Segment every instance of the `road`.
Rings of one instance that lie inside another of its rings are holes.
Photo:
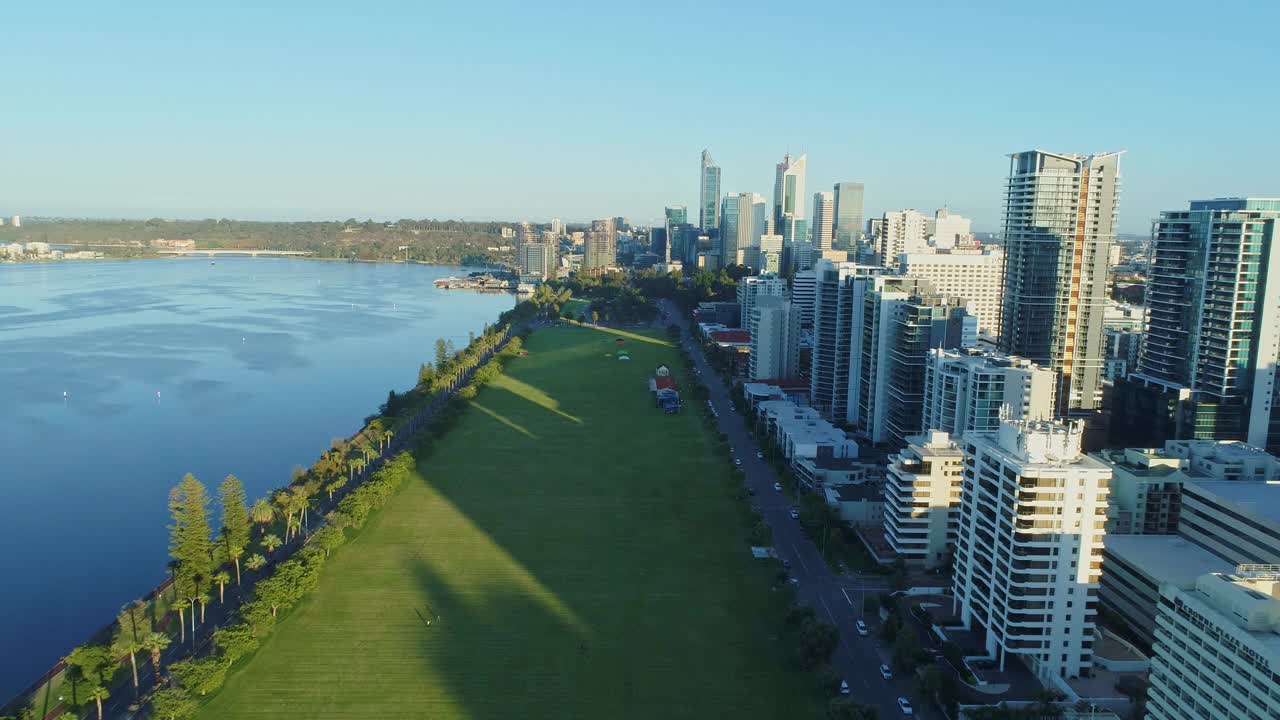
[[[744,418],[734,410],[726,385],[709,363],[689,331],[689,323],[674,304],[664,300],[660,304],[667,323],[675,323],[685,330],[683,342],[689,351],[716,411],[719,430],[727,435],[734,457],[741,459],[747,487],[754,492],[754,502],[773,530],[774,546],[779,557],[790,562],[789,574],[799,581],[797,599],[800,604],[814,608],[819,618],[832,623],[839,629],[840,643],[832,659],[833,666],[849,684],[852,697],[859,702],[876,707],[882,719],[902,717],[896,701],[899,696],[910,696],[911,682],[903,677],[885,681],[880,675],[879,664],[890,664],[891,651],[877,636],[878,618],[864,618],[870,629],[870,636],[858,636],[855,621],[863,617],[861,611],[863,594],[888,591],[886,579],[880,576],[841,575],[831,571],[817,548],[804,534],[798,522],[788,516],[792,504],[786,494],[772,489],[780,480],[773,467],[756,455],[760,450]],[[936,711],[913,700],[914,716],[928,720],[937,716]]]

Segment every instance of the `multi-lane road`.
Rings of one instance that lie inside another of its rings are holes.
[[[882,679],[879,669],[880,664],[890,664],[891,651],[877,636],[878,618],[864,617],[870,629],[869,636],[859,636],[854,623],[863,616],[861,609],[863,595],[887,591],[886,579],[880,576],[859,577],[855,574],[838,574],[831,571],[819,551],[789,514],[792,503],[785,493],[773,490],[780,480],[773,467],[756,455],[761,451],[745,421],[733,408],[728,388],[709,364],[689,331],[687,320],[670,301],[661,301],[665,323],[675,323],[685,330],[682,341],[690,352],[694,366],[708,391],[720,431],[726,434],[735,458],[740,459],[747,486],[754,492],[754,502],[773,530],[774,546],[779,558],[790,562],[789,574],[798,581],[798,602],[815,609],[819,618],[832,623],[840,630],[840,644],[832,658],[833,666],[849,684],[852,697],[859,702],[877,707],[881,718],[902,717],[896,698],[909,695],[910,682],[907,678]],[[915,717],[932,718],[936,712],[913,701]]]

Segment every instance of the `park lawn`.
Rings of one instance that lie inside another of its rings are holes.
[[[749,558],[745,509],[733,499],[727,464],[694,408],[672,417],[655,408],[645,382],[657,364],[680,363],[677,351],[657,335],[572,327],[539,329],[505,375],[480,393],[460,423],[419,463],[420,481],[409,481],[361,533],[328,562],[318,589],[289,615],[252,659],[233,670],[224,689],[205,706],[201,718],[635,718],[817,718],[823,707],[812,674],[784,669],[780,642],[782,596],[769,590],[775,566]],[[621,348],[633,359],[617,360]]]

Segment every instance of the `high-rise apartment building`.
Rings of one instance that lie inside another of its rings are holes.
[[[805,329],[812,328],[814,319],[814,310],[816,299],[816,292],[817,276],[815,270],[811,269],[794,273],[791,279],[791,302],[796,306],[800,322],[800,326]]]
[[[1280,717],[1280,594],[1280,568],[1273,566],[1241,565],[1233,573],[1211,573],[1200,576],[1189,590],[1168,582],[1161,586],[1146,715],[1149,720],[1184,720],[1190,718],[1230,718],[1244,720],[1267,720]]]
[[[887,357],[887,370],[878,370],[873,373],[885,387],[883,413],[871,413],[866,416],[875,419],[866,429],[867,435],[874,443],[887,442],[896,447],[902,447],[907,437],[920,433],[928,360],[931,349],[969,347],[977,344],[976,319],[969,315],[958,299],[933,292],[927,283],[918,288],[903,302],[897,303],[893,311]]]
[[[1006,271],[1000,345],[1002,351],[1030,359],[1059,373],[1058,411],[1093,410],[1100,406],[1104,360],[1103,316],[1107,302],[1106,285],[1110,248],[1114,240],[1120,184],[1119,153],[1092,155],[1059,154],[1035,150],[1012,154],[1005,196],[1004,242]]]
[[[964,298],[969,309],[977,317],[979,332],[986,337],[998,337],[1004,285],[1004,252],[998,248],[965,252],[916,252],[900,254],[897,267],[903,274],[929,279],[938,292]]]
[[[740,308],[740,316],[744,325],[748,323],[757,300],[763,297],[780,297],[785,298],[787,294],[787,284],[785,279],[776,275],[745,276],[739,280],[736,290],[736,298]]]
[[[964,454],[964,481],[955,553],[954,604],[966,629],[984,629],[988,654],[1003,669],[1010,655],[1021,659],[1040,677],[1077,677],[1091,668],[1110,470],[1106,465],[1080,452],[1082,424],[1039,421],[1003,421],[996,433],[971,433],[961,442]]]
[[[1053,372],[1024,359],[976,349],[942,350],[930,349],[926,362],[920,431],[941,430],[958,440],[974,432],[996,432],[1002,419],[1019,420],[1048,420],[1055,416],[1053,403],[1056,383]]]
[[[1137,368],[1117,390],[1117,415],[1123,424],[1115,428],[1132,434],[1117,438],[1127,444],[1157,444],[1167,438],[1238,439],[1280,453],[1280,419],[1277,415],[1277,361],[1280,356],[1280,276],[1267,268],[1280,268],[1280,242],[1277,237],[1280,199],[1234,198],[1191,202],[1188,210],[1162,212],[1156,225],[1147,299],[1147,322]]]
[[[543,280],[554,277],[555,269],[554,251],[552,244],[542,243],[526,243],[519,246],[518,256],[521,279],[531,279]]]
[[[929,244],[939,250],[948,250],[958,247],[970,247],[974,245],[974,239],[971,227],[971,219],[955,214],[944,208],[936,211],[933,219]]]
[[[907,210],[885,212],[876,242],[876,251],[884,267],[895,269],[899,267],[899,256],[905,253],[917,253],[927,251],[930,225],[930,219],[919,211]]]
[[[550,230],[557,238],[564,234],[564,225],[561,219],[557,217],[551,219],[550,224]]]
[[[701,159],[699,217],[699,227],[706,231],[720,226],[720,212],[721,168],[716,166],[709,150],[704,149],[701,154]]]
[[[599,271],[615,265],[617,257],[616,248],[616,235],[615,222],[613,218],[598,220],[593,220],[585,240],[582,268],[586,272]]]
[[[756,199],[764,200],[754,193],[728,193],[723,200],[720,218],[720,240],[723,265],[742,264],[749,264],[748,259],[752,256],[751,249],[759,247],[759,231],[756,226]],[[761,201],[759,209],[762,222],[764,205]]]
[[[777,164],[775,180],[773,214],[775,228],[782,228],[785,216],[790,216],[797,219],[806,218],[805,201],[805,180],[807,156],[803,155],[794,159],[787,153],[782,162]]]
[[[856,307],[860,309],[866,285],[860,278],[883,273],[883,268],[836,262],[823,259],[815,263],[814,340],[810,376],[812,403],[825,417],[840,420],[847,420],[850,394],[850,357],[853,341],[852,335],[860,326],[856,325],[853,316]]]
[[[884,524],[886,540],[892,549],[907,565],[931,568],[945,565],[954,550],[958,526],[963,480],[963,453],[960,447],[945,431],[929,431],[924,434],[907,438],[905,448],[896,454],[889,456],[884,493]]]
[[[813,195],[814,208],[811,228],[812,234],[812,241],[819,251],[824,251],[832,249],[834,225],[834,192],[818,192]]]
[[[864,223],[863,209],[864,187],[863,183],[847,182],[839,182],[834,185],[833,192],[834,237],[836,245],[842,249],[853,250],[862,235]]]
[[[799,325],[795,307],[783,297],[773,296],[761,296],[756,299],[747,324],[751,337],[750,344],[749,375],[752,380],[785,379],[796,377],[799,373]]]

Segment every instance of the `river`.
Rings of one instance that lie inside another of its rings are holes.
[[[121,606],[164,580],[168,563],[166,493],[187,471],[196,474],[214,494],[221,479],[232,473],[245,482],[250,501],[285,483],[294,465],[309,465],[333,438],[349,436],[386,398],[389,388],[407,389],[415,383],[420,362],[432,360],[436,338],[451,339],[458,348],[514,303],[514,295],[435,290],[433,279],[461,272],[459,268],[247,258],[202,259],[0,265],[0,548],[0,704],[11,697],[114,616]]]

